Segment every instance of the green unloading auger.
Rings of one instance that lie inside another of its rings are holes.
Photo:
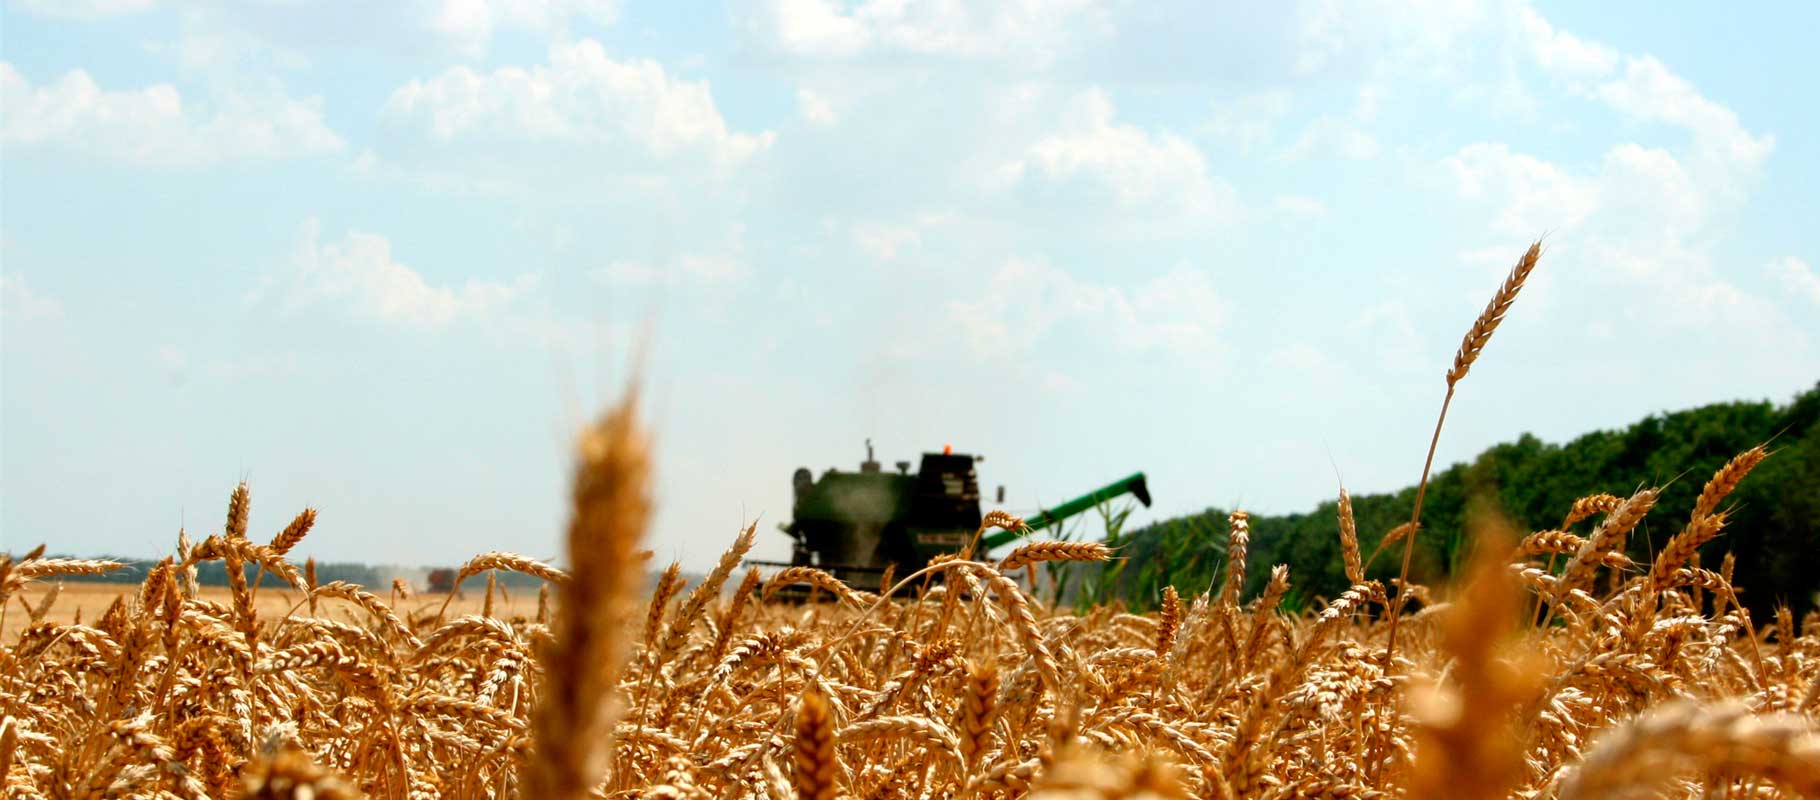
[[[1033,532],[1057,525],[1069,518],[1098,506],[1102,503],[1129,493],[1147,507],[1152,504],[1144,473],[1138,472],[1093,491],[1026,518],[1027,531],[1013,531],[999,530],[981,539],[981,546],[987,551],[1012,541],[1028,532]]]

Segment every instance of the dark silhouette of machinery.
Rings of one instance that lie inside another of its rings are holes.
[[[895,473],[883,471],[867,440],[867,458],[856,473],[829,468],[818,480],[806,467],[797,469],[792,478],[794,493],[793,520],[778,526],[795,540],[791,562],[751,562],[779,566],[813,565],[860,589],[877,590],[885,568],[895,563],[899,577],[924,567],[934,555],[958,552],[971,541],[982,519],[981,500],[975,464],[980,458],[944,447],[942,452],[923,453],[918,470],[912,474],[909,461],[897,461]],[[1139,472],[1026,518],[1030,531],[1042,530],[1128,492],[1147,507],[1151,501],[1144,474]],[[983,537],[979,547],[982,553],[1024,534],[998,530]],[[999,487],[998,500],[1003,501],[1003,487]]]
[[[454,591],[455,585],[455,570],[450,568],[438,568],[430,571],[427,576],[426,591],[433,593],[449,593]]]

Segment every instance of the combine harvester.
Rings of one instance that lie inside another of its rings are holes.
[[[924,453],[918,471],[911,474],[909,461],[895,462],[896,472],[883,472],[867,440],[867,458],[856,473],[829,469],[817,480],[807,468],[798,468],[793,475],[794,502],[792,522],[778,526],[795,540],[791,562],[751,561],[747,563],[770,566],[815,566],[856,588],[878,592],[883,573],[893,564],[899,577],[922,568],[936,555],[961,551],[974,535],[982,519],[979,490],[974,455],[954,453],[949,446],[939,453]],[[1128,493],[1147,507],[1152,503],[1143,472],[1138,472],[1025,519],[1029,532],[1039,531]],[[981,554],[1014,540],[1024,533],[998,530],[981,538]],[[1000,486],[997,500],[1003,503],[1004,491]]]

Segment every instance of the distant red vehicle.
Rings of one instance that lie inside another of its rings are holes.
[[[432,593],[448,593],[453,591],[456,572],[451,568],[439,568],[429,572],[427,579],[427,590]]]

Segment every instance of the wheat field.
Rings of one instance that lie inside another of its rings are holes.
[[[1167,589],[1157,613],[1047,607],[1025,588],[1031,571],[1118,557],[1101,544],[1029,543],[994,561],[963,550],[899,580],[887,598],[864,593],[806,566],[767,575],[739,568],[756,532],[743,530],[706,578],[685,593],[674,565],[645,593],[651,456],[631,395],[579,436],[563,568],[507,552],[482,553],[463,565],[464,603],[317,580],[286,556],[310,532],[312,511],[262,542],[245,529],[251,493],[235,488],[221,532],[181,544],[134,589],[102,609],[61,616],[49,582],[116,566],[29,553],[0,558],[0,603],[14,604],[0,658],[0,769],[7,797],[510,798],[1397,798],[1820,797],[1820,615],[1755,623],[1738,604],[1729,562],[1702,567],[1699,548],[1725,533],[1725,498],[1770,452],[1750,447],[1710,478],[1688,519],[1652,521],[1678,531],[1646,564],[1624,556],[1627,536],[1650,516],[1658,491],[1588,496],[1564,509],[1558,528],[1524,533],[1488,514],[1473,525],[1474,554],[1456,584],[1430,587],[1366,579],[1371,558],[1410,545],[1421,526],[1360,533],[1343,493],[1335,526],[1353,588],[1301,614],[1280,607],[1296,575],[1278,564],[1258,597],[1240,593],[1251,529],[1243,511],[1229,518],[1226,580],[1185,598]],[[1470,334],[1447,378],[1449,399],[1534,265],[1534,248]],[[506,606],[478,583],[495,569],[542,577],[551,591]],[[253,564],[263,577],[213,593],[195,585],[196,565],[220,559],[231,581]],[[828,601],[788,605],[769,599],[781,586],[811,583]],[[1019,528],[1020,519],[994,511],[981,527]]]
[[[143,586],[111,582],[59,581],[53,578],[25,583],[12,595],[13,608],[0,612],[0,641],[11,641],[27,628],[38,622],[61,623],[93,622],[117,599],[131,603]],[[314,614],[308,609],[307,594],[287,585],[273,585],[269,577],[253,594],[254,612],[262,619],[274,620],[288,616],[319,616],[338,620],[346,616],[340,608],[319,604]],[[387,603],[397,607],[402,618],[438,612],[445,597],[440,594],[417,594],[411,586],[401,592],[395,587],[384,590]],[[510,620],[535,616],[538,594],[502,589],[494,589],[491,614]],[[477,578],[453,599],[447,611],[449,615],[479,614],[488,607],[482,584]],[[232,603],[232,588],[224,586],[197,585],[195,599],[220,605]],[[45,607],[42,616],[32,614],[40,605]]]

